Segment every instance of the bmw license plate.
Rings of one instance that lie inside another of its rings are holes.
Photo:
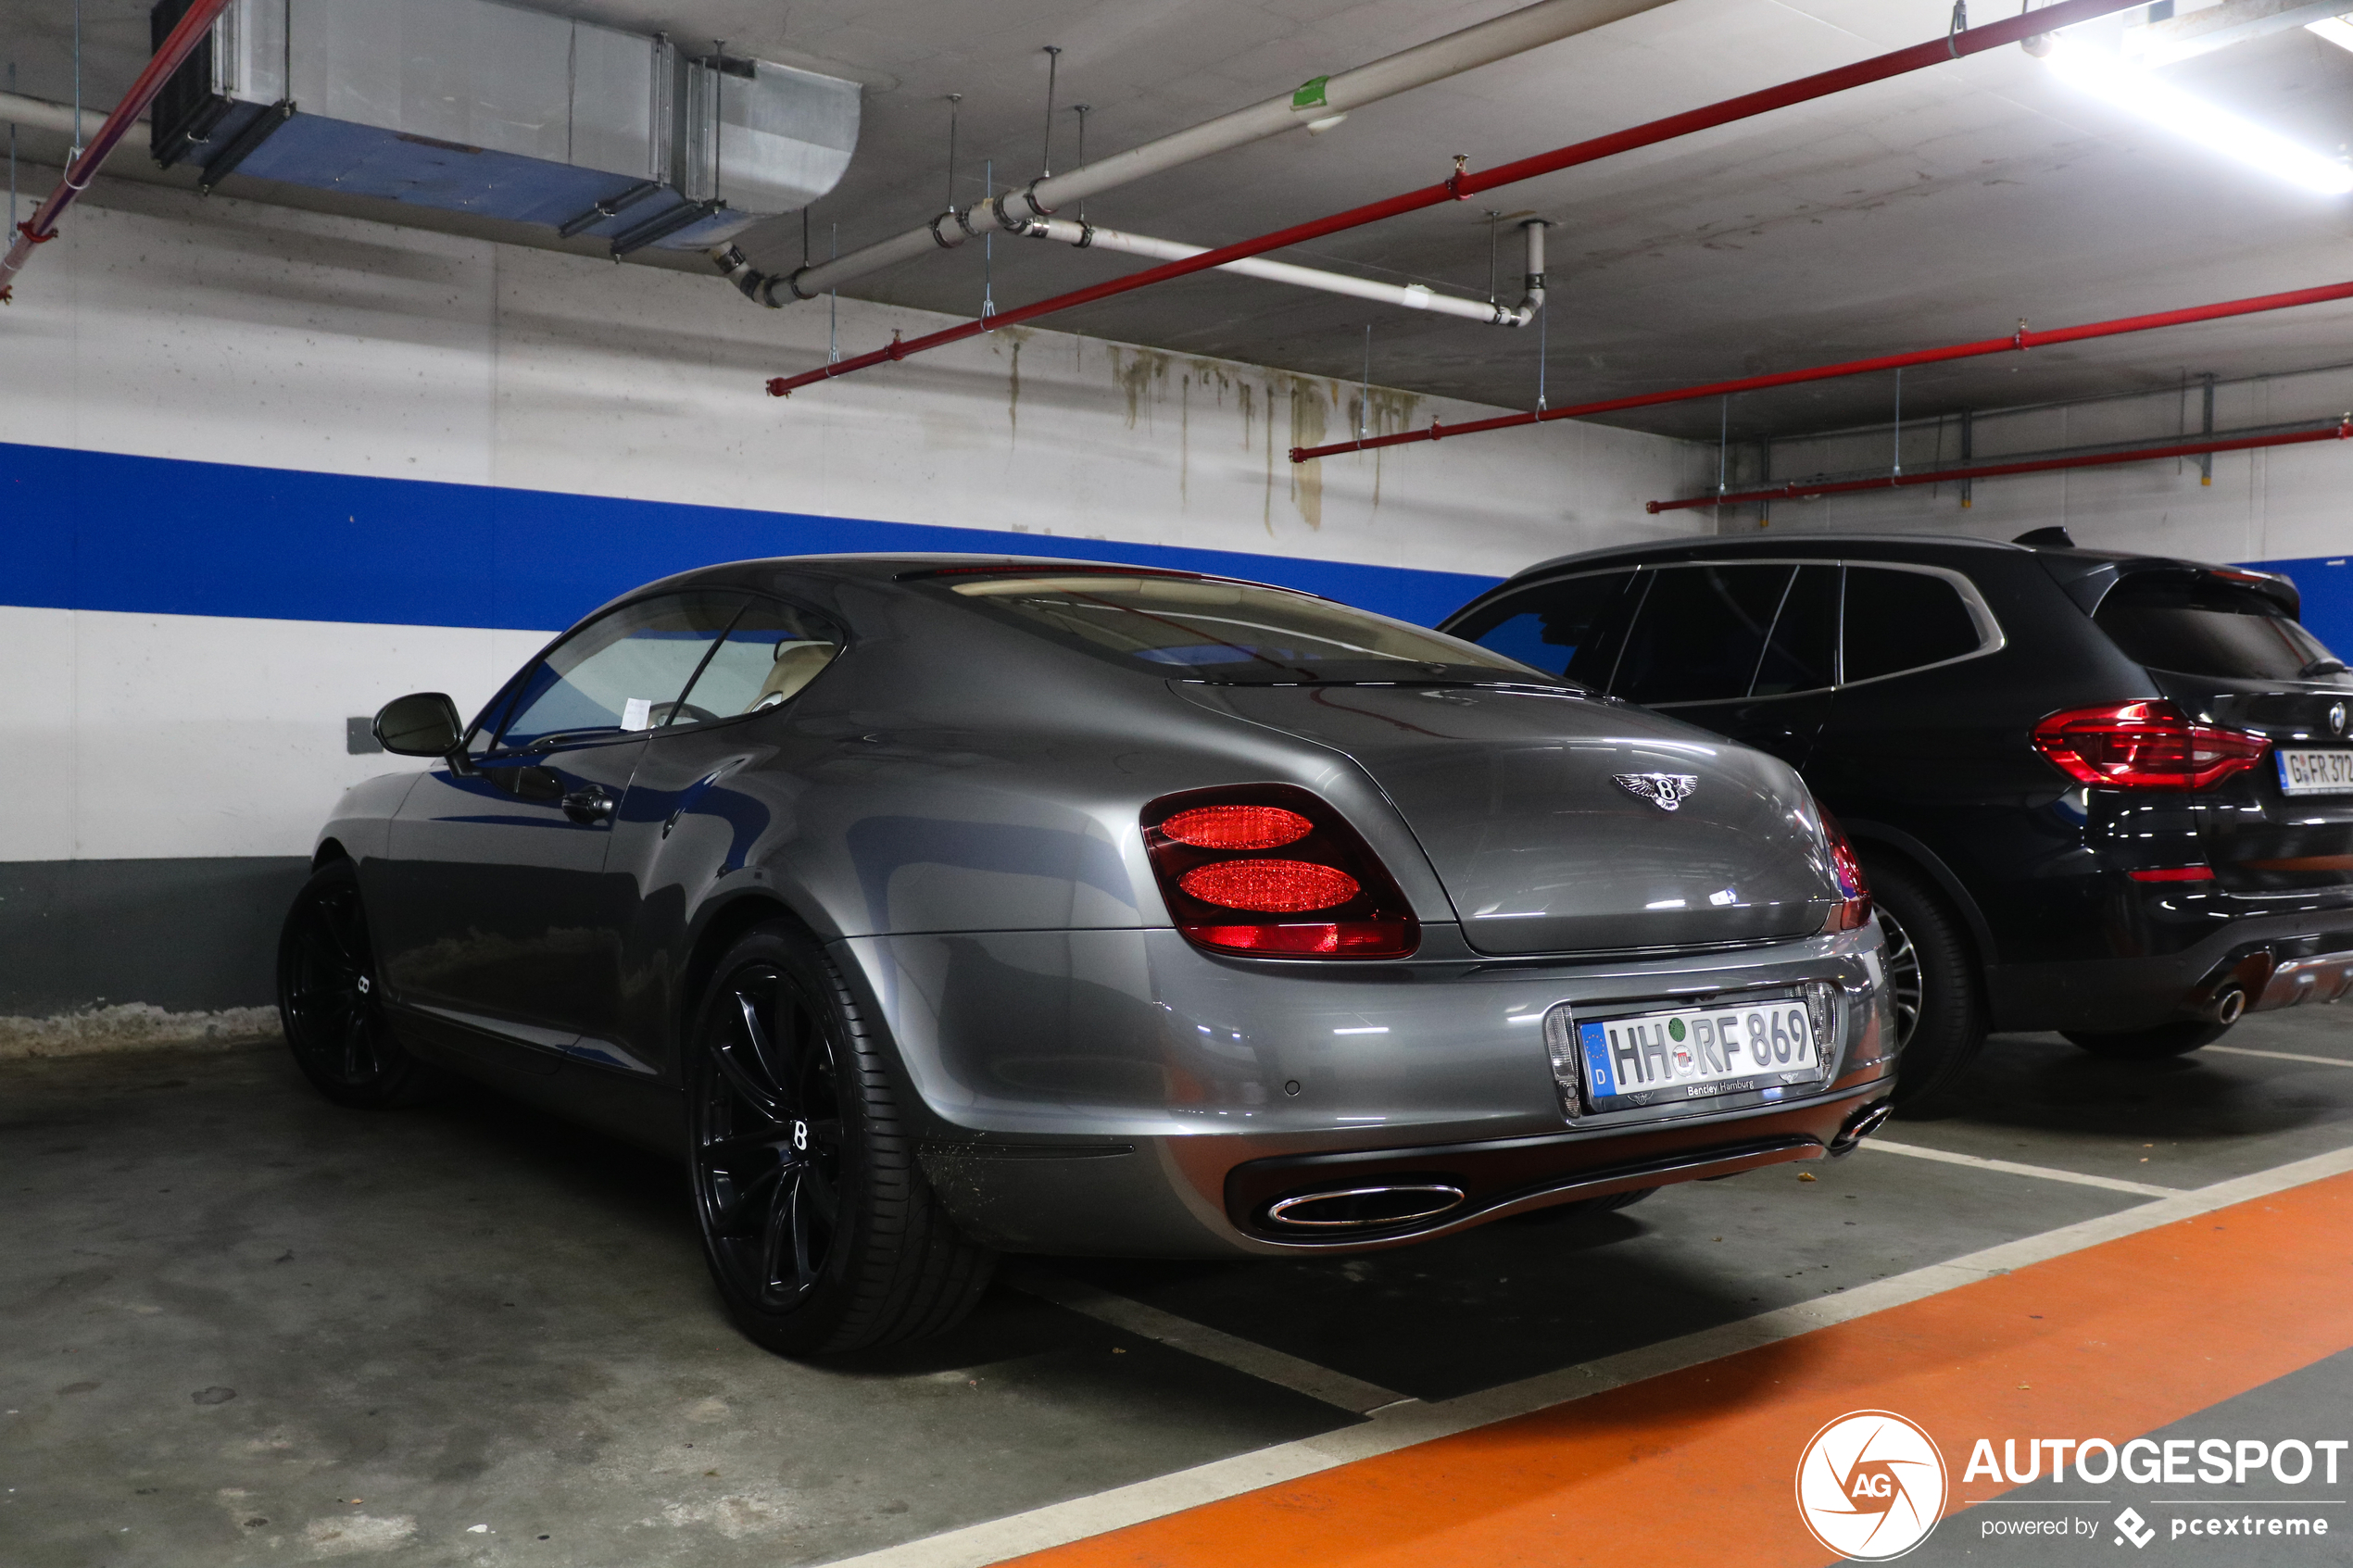
[[[1727,1095],[1821,1083],[1826,1074],[1824,1054],[1831,1029],[1829,985],[1820,985],[1811,999],[1803,993],[1686,1009],[1579,1021],[1563,1005],[1547,1015],[1544,1029],[1563,1097],[1579,1097],[1590,1113],[1666,1105]]]
[[[2295,748],[2280,747],[2275,749],[2276,762],[2283,794],[2293,796],[2353,793],[2353,748]]]

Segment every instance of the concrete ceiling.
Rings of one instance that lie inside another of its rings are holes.
[[[2317,197],[2081,95],[2020,50],[2007,49],[1496,193],[1498,207],[1554,220],[1548,394],[1554,405],[2009,332],[2020,317],[2051,326],[2344,279],[2350,197]],[[845,251],[925,220],[946,198],[947,94],[962,93],[959,200],[978,197],[984,159],[1004,186],[1038,171],[1049,43],[1063,47],[1055,163],[1076,162],[1075,102],[1089,103],[1088,152],[1101,156],[1514,7],[1514,0],[581,0],[579,15],[837,71],[867,85],[866,128],[849,176],[811,213],[821,256],[836,230]],[[1090,199],[1089,220],[1197,244],[1223,243],[1437,180],[1461,153],[1480,168],[1943,34],[1947,0],[1678,0],[1655,11],[1357,112],[1333,132],[1266,142]],[[1213,275],[1102,302],[1044,324],[1158,346],[1349,378],[1361,373],[1368,321],[1376,383],[1515,407],[1533,400],[1538,337]],[[2326,307],[1907,373],[1906,416],[2179,383],[2194,373],[2254,374],[2353,358],[2353,308]],[[2294,28],[2168,69],[2171,81],[2328,153],[2353,142],[2353,55]],[[1478,205],[1433,210],[1321,241],[1285,257],[1483,295],[1489,269],[1489,221]],[[1885,419],[1894,405],[1891,377],[1737,398],[1729,412],[1733,438],[1806,432]],[[990,266],[1000,307],[1091,282],[1142,262],[1000,236]],[[853,293],[967,316],[979,307],[984,257],[978,244],[875,276]],[[0,26],[28,94],[64,96],[68,0],[0,0]],[[85,41],[93,99],[108,102],[145,54],[145,9],[120,0],[85,0]],[[1629,426],[1714,440],[1721,410],[1707,403],[1618,416]],[[789,218],[754,232],[746,247],[773,265],[799,259],[800,225]]]

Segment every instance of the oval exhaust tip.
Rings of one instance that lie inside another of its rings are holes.
[[[1429,1182],[1369,1185],[1302,1195],[1278,1200],[1267,1208],[1267,1222],[1273,1227],[1325,1230],[1386,1228],[1429,1220],[1448,1212],[1465,1201],[1465,1190],[1449,1183]]]

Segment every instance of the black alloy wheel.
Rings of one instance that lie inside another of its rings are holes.
[[[334,860],[318,869],[298,894],[282,929],[277,972],[281,1024],[298,1067],[321,1095],[340,1104],[362,1109],[412,1102],[435,1085],[434,1074],[402,1049],[386,1023],[357,872],[348,860]]]
[[[1884,956],[1899,1052],[1893,1102],[1900,1113],[1918,1114],[1933,1111],[1937,1100],[1959,1079],[1982,1049],[1987,1030],[1969,943],[1958,915],[1914,872],[1883,861],[1866,861],[1865,872],[1885,938]]]
[[[749,1337],[777,1353],[799,1356],[837,1353],[941,1332],[964,1317],[988,1285],[994,1256],[958,1235],[925,1181],[899,1120],[887,1073],[863,1022],[828,957],[796,929],[779,921],[756,928],[725,955],[698,1012],[686,1063],[690,1177],[707,1261],[730,1314]]]
[[[2136,1031],[2109,1033],[2062,1031],[2064,1037],[2097,1058],[2121,1061],[2154,1061],[2192,1052],[2216,1041],[2230,1031],[2232,1024],[2193,1019],[2177,1021]]]
[[[1920,957],[1905,927],[1883,905],[1878,910],[1884,941],[1883,961],[1898,1048],[1909,1042],[1919,1024],[1923,990]]]

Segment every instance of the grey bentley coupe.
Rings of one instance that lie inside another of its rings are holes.
[[[1886,1115],[1894,1059],[1878,928],[1850,848],[1787,765],[1459,640],[1302,593],[1196,573],[1036,559],[872,556],[740,561],[659,581],[598,610],[529,662],[469,725],[439,693],[397,698],[375,721],[385,750],[436,760],[351,789],[326,825],[280,949],[281,1007],[297,1063],[325,1095],[354,1107],[398,1103],[451,1071],[686,1159],[707,1257],[727,1308],[752,1338],[789,1355],[845,1350],[945,1329],[977,1298],[997,1251],[1255,1257],[1393,1248],[1542,1209],[1619,1207],[1667,1185],[1846,1152]]]

